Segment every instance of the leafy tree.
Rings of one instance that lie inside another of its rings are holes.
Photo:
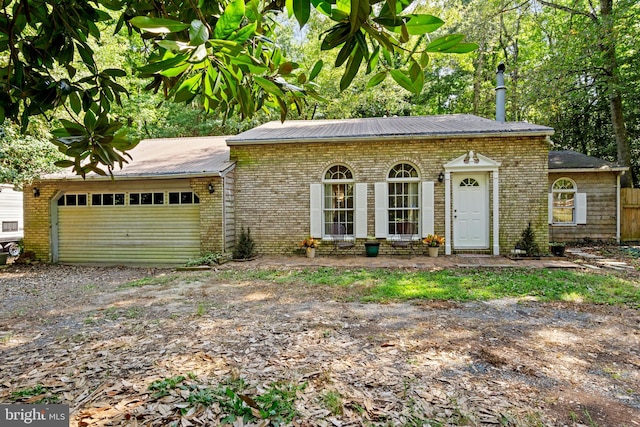
[[[62,127],[53,131],[58,149],[73,159],[57,162],[60,167],[69,167],[82,176],[91,171],[104,175],[116,165],[127,161],[127,152],[137,141],[126,137],[122,122],[113,117],[112,110],[128,93],[122,81],[130,77],[130,66],[103,67],[96,59],[97,48],[109,24],[115,24],[115,33],[122,31],[139,34],[144,42],[142,51],[148,62],[136,70],[148,83],[145,89],[159,92],[174,102],[195,103],[206,112],[226,118],[238,116],[242,119],[251,118],[260,110],[278,110],[283,121],[292,110],[303,113],[308,98],[321,99],[315,80],[325,64],[321,60],[306,68],[288,59],[276,41],[277,25],[276,13],[285,11],[304,28],[314,9],[333,23],[322,36],[321,51],[338,50],[334,66],[343,67],[339,90],[346,90],[361,70],[366,73],[376,72],[368,85],[378,84],[390,76],[398,84],[413,93],[420,93],[424,84],[424,69],[432,52],[465,53],[477,48],[475,44],[463,42],[463,35],[451,34],[431,40],[426,35],[441,27],[444,22],[435,16],[408,12],[414,0],[298,0],[162,1],[152,2],[133,0],[44,0],[39,2],[4,0],[0,14],[0,49],[4,57],[0,71],[0,118],[11,118],[26,126],[31,116],[42,115],[51,118],[64,108],[67,117],[60,119]]]
[[[18,127],[7,120],[3,125],[0,132],[0,183],[12,183],[18,186],[38,178],[44,173],[51,173],[59,170],[53,164],[64,157],[48,142],[48,138],[44,136],[23,136]]]

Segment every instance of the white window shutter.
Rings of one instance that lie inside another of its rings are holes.
[[[354,188],[355,214],[355,238],[367,238],[367,183],[356,183]]]
[[[554,204],[553,197],[553,193],[549,193],[548,196],[548,224],[553,224],[553,208]]]
[[[388,235],[388,198],[387,193],[388,187],[386,182],[375,183],[375,238],[386,238]]]
[[[310,184],[310,235],[315,238],[322,238],[322,184],[316,183]]]
[[[576,193],[576,204],[577,202],[576,211],[576,224],[587,224],[587,193]]]
[[[422,223],[421,227],[422,233],[422,238],[429,234],[434,234],[435,225],[434,212],[434,182],[422,182]]]

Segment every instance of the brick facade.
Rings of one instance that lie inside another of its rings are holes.
[[[471,150],[501,163],[499,170],[500,204],[500,231],[499,235],[500,253],[509,254],[530,221],[541,249],[546,248],[548,240],[547,183],[547,162],[548,144],[545,136],[523,137],[487,137],[370,142],[283,143],[279,144],[235,145],[231,147],[231,159],[237,161],[236,176],[236,228],[250,227],[259,252],[264,254],[293,253],[298,252],[298,243],[310,233],[310,184],[321,182],[323,174],[330,165],[343,164],[351,168],[356,183],[367,183],[367,234],[374,234],[374,183],[384,182],[391,167],[400,162],[410,162],[418,168],[422,181],[435,181],[435,232],[444,236],[445,212],[444,185],[437,182],[438,175],[443,171],[443,165]],[[321,253],[331,249],[320,246]],[[389,249],[382,247],[383,253]]]

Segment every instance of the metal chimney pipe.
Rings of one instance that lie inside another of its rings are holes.
[[[500,63],[497,70],[496,85],[496,121],[501,122],[506,122],[506,88],[504,82],[504,75],[505,67],[504,63]]]

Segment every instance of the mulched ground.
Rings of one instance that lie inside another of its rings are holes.
[[[188,402],[195,389],[172,389],[160,397],[148,388],[155,381],[182,375],[200,394],[243,379],[243,405],[250,406],[276,383],[294,386],[297,416],[288,424],[306,426],[397,425],[640,426],[640,311],[629,308],[507,300],[468,303],[366,304],[339,302],[332,288],[222,280],[216,272],[175,272],[159,269],[104,268],[36,265],[10,267],[0,271],[3,300],[0,312],[0,403],[47,401],[70,404],[73,426],[129,425],[219,425],[229,409],[218,398],[205,405]],[[135,279],[176,275],[180,278],[157,286],[119,287]],[[278,425],[276,418],[246,424],[237,419],[234,425]],[[227,264],[223,268],[252,268],[250,264]]]

